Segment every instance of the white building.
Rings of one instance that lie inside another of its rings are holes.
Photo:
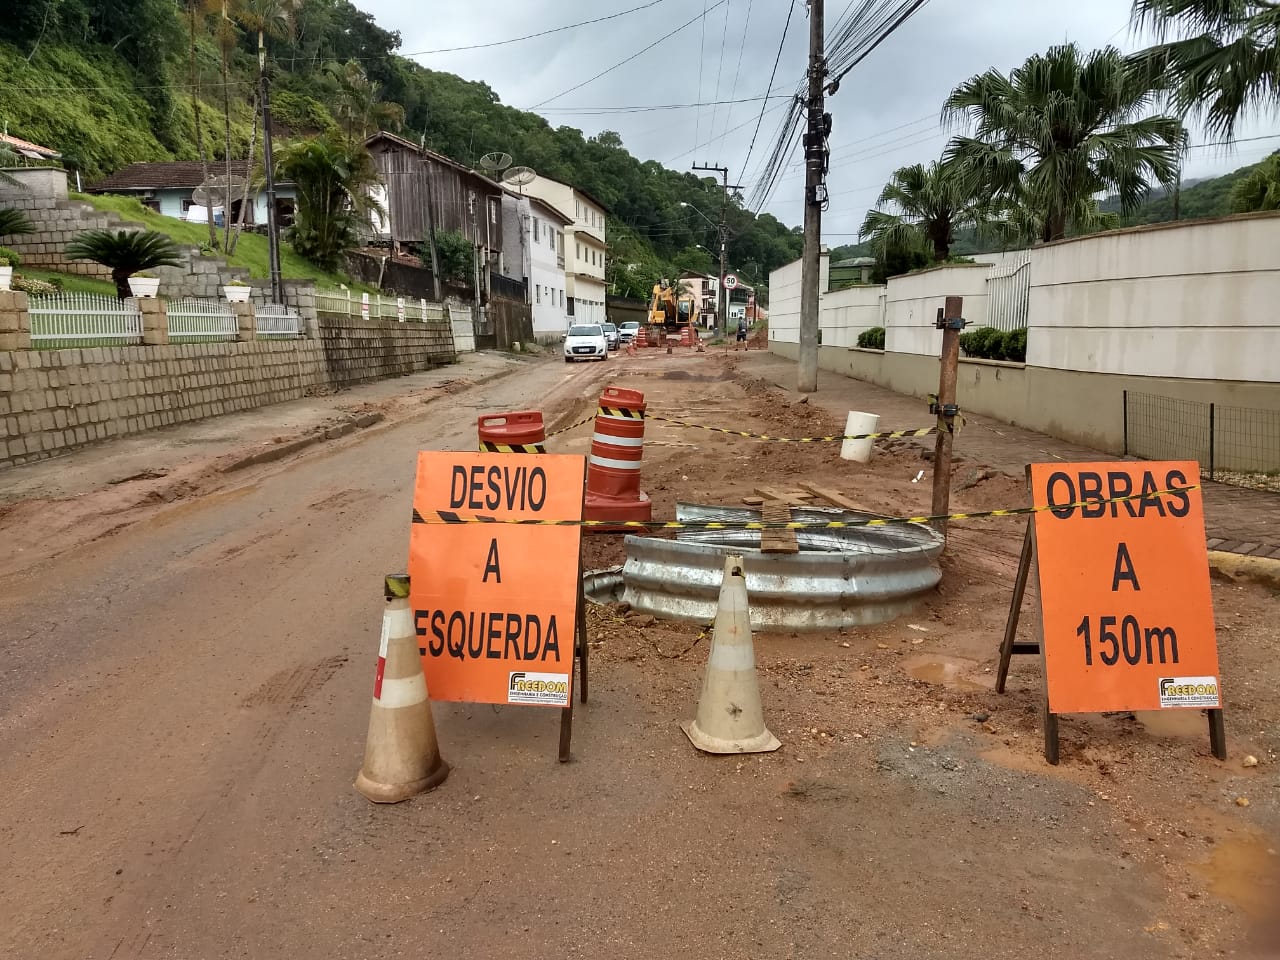
[[[524,282],[527,287],[527,301],[531,307],[534,335],[539,342],[550,343],[558,341],[569,325],[568,305],[570,296],[565,267],[566,229],[571,226],[571,220],[552,206],[535,197],[517,195],[508,191],[502,198],[503,244],[501,272],[505,275]]]
[[[577,322],[602,323],[606,321],[606,211],[602,203],[580,189],[543,176],[539,176],[522,189],[527,196],[539,198],[570,221],[564,232],[567,315]]]

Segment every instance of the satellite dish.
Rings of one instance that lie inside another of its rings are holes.
[[[201,185],[194,189],[192,193],[192,202],[197,205],[209,207],[219,207],[224,206],[225,195],[223,191],[218,188]]]
[[[519,187],[529,184],[537,177],[536,171],[532,168],[527,166],[515,166],[506,171],[502,179],[505,183]]]
[[[481,169],[489,173],[499,173],[511,166],[513,159],[510,155],[504,152],[493,152],[487,154],[480,158],[479,165]]]
[[[216,176],[211,177],[193,190],[192,199],[193,203],[206,206],[225,206],[227,197],[235,197],[243,195],[247,182],[244,176],[232,175],[229,179],[226,175]]]

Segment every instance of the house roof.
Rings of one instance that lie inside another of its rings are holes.
[[[366,138],[365,144],[366,148],[378,140],[384,140],[397,146],[430,158],[434,161],[462,172],[469,174],[499,190],[504,190],[503,185],[455,160],[444,155],[437,153],[411,141],[386,131],[380,131]]]
[[[558,179],[541,174],[537,178],[562,185],[569,188],[589,200],[601,209],[605,214],[609,214],[609,208],[600,200],[585,189]]]
[[[161,189],[194,189],[203,182],[203,165],[198,161],[180,161],[176,162],[145,162],[133,163],[86,188],[88,193],[105,193],[139,191]],[[233,177],[246,177],[249,164],[244,160],[232,160],[231,171]],[[220,161],[208,164],[210,176],[226,176],[226,164]]]
[[[21,155],[34,159],[56,159],[62,157],[58,151],[0,132],[0,142]]]
[[[531,205],[535,205],[541,208],[565,226],[570,225],[575,221],[552,204],[540,198],[532,196],[519,194],[506,188],[504,194],[513,198],[527,200]]]

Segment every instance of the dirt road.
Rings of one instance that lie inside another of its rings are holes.
[[[693,752],[675,724],[693,711],[704,651],[690,627],[647,627],[611,610],[592,611],[592,702],[575,717],[574,762],[555,763],[558,717],[549,710],[436,705],[436,728],[453,772],[440,791],[393,807],[372,807],[350,788],[363,752],[384,573],[404,567],[415,449],[473,448],[476,413],[537,406],[554,428],[588,415],[604,382],[639,386],[653,403],[724,423],[801,425],[820,416],[739,377],[719,358],[655,356],[570,369],[551,361],[436,403],[429,414],[248,473],[245,482],[160,508],[142,521],[0,579],[0,781],[6,788],[0,811],[0,956],[17,958],[466,957],[973,958],[1135,958],[1263,955],[1253,928],[1276,907],[1276,674],[1266,655],[1276,600],[1258,586],[1217,584],[1225,669],[1248,677],[1258,701],[1233,728],[1232,761],[1217,765],[1192,738],[1155,741],[1116,720],[1068,729],[1064,767],[1050,774],[1035,754],[1035,669],[1021,668],[1010,698],[996,698],[983,678],[1019,531],[978,527],[966,559],[949,561],[943,591],[911,622],[823,637],[759,637],[765,715],[786,746],[767,757],[709,759]],[[762,478],[818,471],[826,451],[733,446],[731,440],[651,427],[644,476],[662,515],[679,496],[730,501]],[[867,506],[884,510],[912,492],[913,450],[880,457]],[[598,564],[618,559],[620,543],[596,539],[588,552]],[[557,449],[585,453],[590,428],[571,432]],[[1244,748],[1262,756],[1259,770],[1240,770]]]

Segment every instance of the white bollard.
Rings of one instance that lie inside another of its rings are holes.
[[[851,411],[848,416],[845,432],[846,437],[876,432],[879,422],[879,416],[875,414]],[[868,463],[871,457],[873,446],[873,440],[843,440],[840,455],[842,459],[855,461],[861,463]]]

